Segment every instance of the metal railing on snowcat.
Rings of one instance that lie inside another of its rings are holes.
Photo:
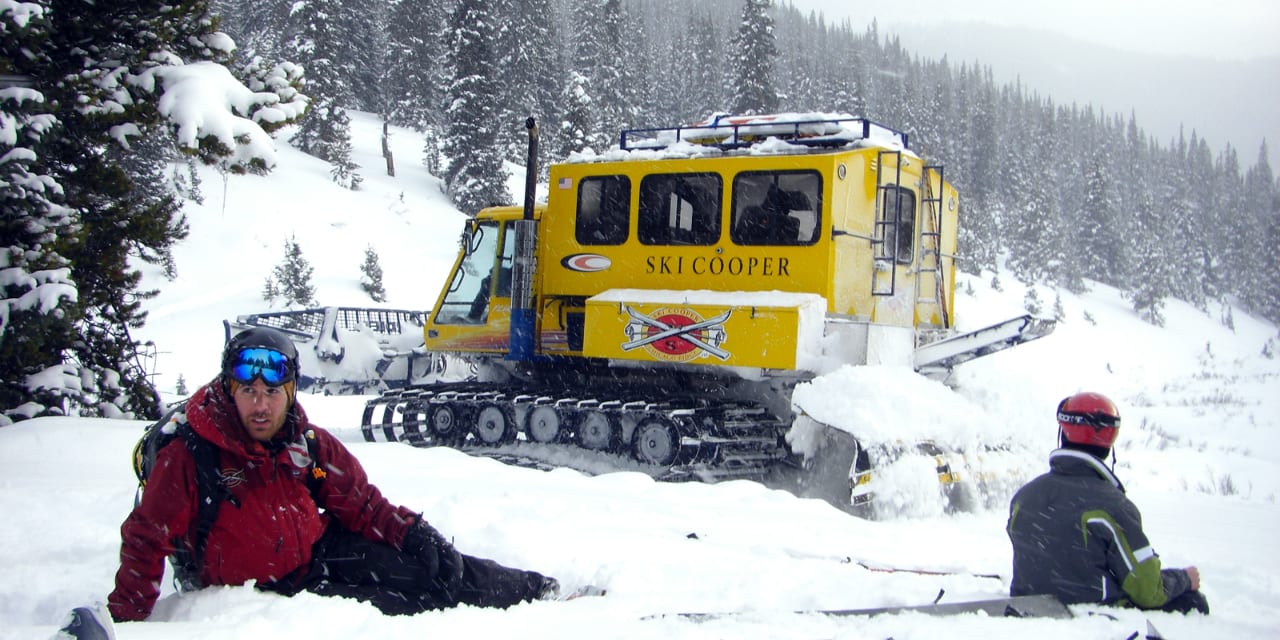
[[[836,147],[864,140],[880,140],[908,147],[909,134],[864,118],[848,117],[784,118],[777,116],[738,116],[718,115],[706,122],[686,126],[630,129],[621,131],[619,144],[620,150],[659,150],[681,142],[729,150],[749,147],[768,138],[773,138],[793,144],[814,147]]]
[[[298,344],[301,363],[299,390],[304,392],[342,395],[376,393],[388,389],[407,386],[443,370],[443,358],[427,352],[423,346],[423,328],[427,311],[374,308],[323,307],[306,309],[241,315],[233,321],[223,321],[227,339],[239,331],[254,326],[272,327],[285,332]]]

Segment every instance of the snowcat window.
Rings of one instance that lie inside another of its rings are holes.
[[[453,279],[435,318],[436,324],[482,324],[486,321],[494,267],[496,262],[499,236],[496,222],[481,222],[470,236],[464,240],[467,251],[457,270],[453,275]]]
[[[733,186],[733,218],[731,230],[731,239],[738,245],[808,245],[816,242],[821,232],[821,207],[822,177],[817,171],[790,171],[786,172],[744,172],[735,176]]]
[[[722,182],[719,174],[663,174],[646,176],[641,182],[638,222],[638,236],[641,243],[648,245],[711,245],[719,241]]]
[[[629,210],[631,189],[630,179],[625,176],[595,176],[582,179],[579,187],[575,237],[580,245],[621,245],[628,238]]]
[[[902,187],[889,186],[882,188],[882,205],[878,227],[883,232],[884,250],[894,252],[882,257],[895,259],[899,264],[910,264],[913,259],[915,211],[916,201],[914,192]]]

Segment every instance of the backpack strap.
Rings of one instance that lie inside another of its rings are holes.
[[[194,461],[198,499],[197,513],[191,547],[181,544],[175,544],[175,551],[171,559],[175,572],[175,581],[182,592],[197,590],[203,586],[200,580],[200,569],[203,563],[206,542],[224,500],[239,508],[239,503],[221,481],[218,448],[212,443],[195,433],[188,423],[181,422],[176,433],[184,442]]]

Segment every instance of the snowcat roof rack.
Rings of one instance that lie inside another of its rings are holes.
[[[908,134],[866,119],[840,115],[818,114],[788,114],[741,116],[719,114],[702,123],[671,127],[628,129],[621,131],[619,147],[623,150],[660,150],[679,143],[715,147],[725,150],[739,149],[752,146],[771,138],[798,145],[813,147],[837,147],[864,140],[888,146],[908,147]]]

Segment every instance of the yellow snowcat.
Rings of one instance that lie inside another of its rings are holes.
[[[694,125],[622,131],[618,146],[603,154],[581,153],[550,167],[546,203],[535,202],[536,125],[529,120],[530,156],[524,206],[486,208],[467,220],[451,276],[422,327],[426,352],[470,363],[467,379],[410,384],[368,401],[363,424],[365,438],[486,450],[496,456],[528,461],[551,449],[543,464],[564,464],[565,451],[648,471],[658,479],[713,481],[746,477],[824,498],[850,511],[868,506],[875,446],[833,428],[826,460],[807,459],[791,449],[787,432],[807,417],[789,401],[795,385],[844,365],[902,365],[935,376],[966,360],[1043,336],[1054,323],[1026,316],[962,336],[953,331],[958,195],[937,166],[910,151],[907,134],[865,119],[839,114],[781,114],[769,116],[718,117]],[[944,452],[928,443],[907,444],[935,458],[943,486],[959,481]]]

